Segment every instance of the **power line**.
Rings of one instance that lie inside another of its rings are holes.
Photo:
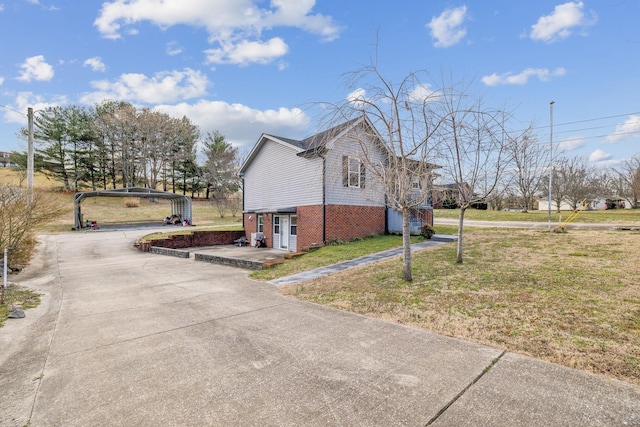
[[[554,128],[558,126],[563,126],[581,123],[593,122],[596,121],[622,117],[636,115],[640,115],[640,112],[630,112],[632,113],[627,113],[614,115],[595,118],[586,119],[569,122],[561,123],[554,123]],[[540,126],[532,128],[530,130],[545,129],[549,129],[549,124],[544,126]],[[520,131],[526,130],[525,128]]]
[[[629,132],[623,132],[608,134],[599,135],[584,137],[579,137],[564,139],[558,141],[559,143],[575,141],[590,139],[603,138],[607,137],[620,136],[636,134],[640,134],[640,131],[631,131]]]
[[[4,105],[0,105],[0,107],[13,112],[17,113],[26,117],[26,114],[22,112],[18,111]]]

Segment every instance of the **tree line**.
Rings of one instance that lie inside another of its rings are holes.
[[[33,122],[35,151],[34,160],[35,169],[42,172],[62,185],[65,191],[75,191],[124,188],[137,186],[181,193],[193,197],[202,195],[206,198],[226,199],[240,188],[236,173],[238,166],[238,150],[229,143],[219,131],[207,132],[203,137],[198,127],[187,117],[178,118],[147,108],[137,108],[127,102],[115,101],[104,101],[92,107],[59,106],[35,115]],[[26,153],[12,152],[12,161],[26,168]],[[203,164],[199,164],[197,153],[198,142],[202,143]],[[28,137],[28,130],[24,127],[20,132],[22,137]]]
[[[568,156],[564,154],[552,158],[548,147],[540,141],[529,130],[518,138],[512,139],[507,143],[508,166],[504,175],[500,181],[497,189],[484,200],[488,208],[496,210],[512,207],[525,211],[536,209],[536,200],[548,197],[549,189],[549,181],[551,177],[551,204],[559,213],[561,205],[567,205],[573,210],[580,209],[583,200],[598,197],[611,199],[607,208],[618,208],[625,207],[638,208],[640,199],[640,153],[614,166],[598,167],[592,165],[582,156]],[[621,198],[624,202],[616,204]],[[622,203],[631,204],[623,207]]]

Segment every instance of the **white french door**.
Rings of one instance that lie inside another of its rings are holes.
[[[281,215],[274,216],[273,231],[273,236],[274,248],[288,250],[290,233],[289,216]]]

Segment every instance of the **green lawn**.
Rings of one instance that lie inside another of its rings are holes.
[[[413,254],[413,282],[402,281],[402,261],[397,258],[280,289],[283,293],[297,298],[481,343],[633,383],[640,384],[640,269],[637,260],[640,249],[640,233],[625,231],[570,231],[561,235],[538,230],[498,229],[486,228],[465,232],[463,264],[456,264],[456,244],[446,244]]]
[[[373,253],[382,251],[401,246],[402,244],[402,236],[387,235],[385,236],[374,236],[347,243],[332,245],[328,245],[296,258],[291,259],[267,269],[255,271],[250,274],[252,278],[266,281],[317,268],[352,259]],[[412,242],[417,242],[425,240],[420,236],[412,236]]]

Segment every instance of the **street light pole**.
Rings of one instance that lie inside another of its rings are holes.
[[[553,165],[553,106],[555,102],[553,99],[550,103],[550,165],[549,172],[548,195],[548,229],[551,230],[551,213],[552,191],[552,187]]]

